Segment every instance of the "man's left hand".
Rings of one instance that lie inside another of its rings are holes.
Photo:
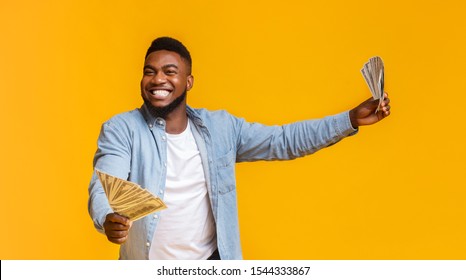
[[[358,106],[351,110],[350,110],[349,114],[352,126],[356,129],[360,126],[371,125],[378,122],[386,117],[390,115],[390,100],[387,93],[384,93],[384,98],[378,111],[376,112],[379,102],[379,100],[374,100],[372,97],[362,103]]]

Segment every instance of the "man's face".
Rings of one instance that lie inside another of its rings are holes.
[[[151,52],[145,61],[144,72],[141,82],[141,94],[146,103],[150,103],[155,109],[163,109],[171,104],[186,91],[191,89],[193,82],[193,78],[189,72],[187,63],[177,53],[164,50]],[[182,104],[185,104],[185,99]]]

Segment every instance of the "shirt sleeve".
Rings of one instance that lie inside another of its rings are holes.
[[[131,147],[129,137],[119,129],[118,123],[111,120],[102,125],[101,131],[98,140],[98,148],[94,157],[94,168],[117,177],[125,179],[127,178],[130,171]],[[94,171],[89,187],[89,191],[88,210],[90,215],[97,230],[103,233],[103,225],[106,215],[113,212],[111,208],[98,176]]]
[[[268,126],[256,123],[249,123],[239,118],[237,125],[240,127],[238,131],[237,150],[237,162],[263,160],[287,160],[311,154],[321,149],[332,145],[338,142],[345,137],[356,134],[358,130],[352,127],[349,117],[349,111],[319,119],[302,121],[280,126]]]

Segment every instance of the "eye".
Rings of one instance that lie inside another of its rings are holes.
[[[177,74],[176,70],[172,69],[167,69],[165,72],[166,75],[176,75]]]
[[[151,76],[155,75],[155,69],[152,69],[152,67],[149,67],[145,66],[143,70],[144,76]]]
[[[145,69],[143,73],[145,76],[150,76],[155,74],[155,71],[154,71],[150,69]]]

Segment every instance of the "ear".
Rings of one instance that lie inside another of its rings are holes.
[[[189,75],[187,79],[187,86],[186,88],[188,92],[193,86],[194,81],[194,77],[191,75]]]

